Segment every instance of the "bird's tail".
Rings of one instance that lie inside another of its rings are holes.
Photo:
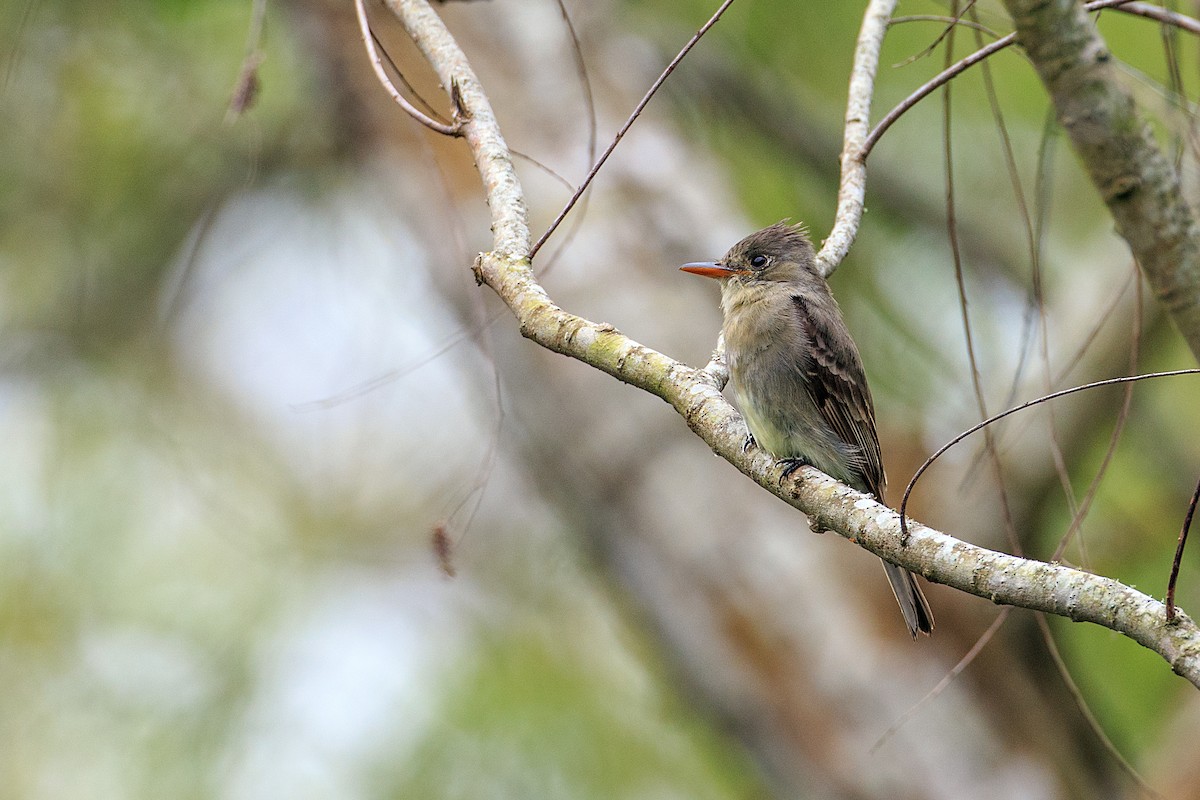
[[[918,632],[928,634],[934,629],[934,619],[928,603],[913,574],[905,569],[885,561],[883,563],[887,576],[912,637],[917,638]]]

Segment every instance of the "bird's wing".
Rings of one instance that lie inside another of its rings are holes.
[[[868,490],[882,501],[885,479],[871,396],[859,355],[847,331],[842,331],[840,337],[819,321],[808,306],[809,300],[796,294],[793,298],[796,313],[809,343],[808,358],[800,365],[809,378],[806,382],[810,396],[822,416],[841,440],[857,449],[857,470],[862,476]]]

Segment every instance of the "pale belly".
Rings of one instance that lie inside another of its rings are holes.
[[[813,403],[792,358],[775,347],[769,346],[730,360],[731,382],[737,402],[758,445],[777,458],[791,458],[800,459],[842,482],[864,489],[861,478],[850,467],[857,455],[855,448],[840,440]]]

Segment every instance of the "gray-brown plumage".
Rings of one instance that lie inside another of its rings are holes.
[[[738,241],[718,262],[698,262],[682,266],[686,272],[721,279],[725,353],[733,389],[754,440],[773,456],[813,466],[840,481],[883,500],[885,480],[872,403],[860,357],[827,284],[817,270],[813,247],[802,227],[778,223]],[[934,625],[929,605],[911,572],[884,561],[885,570],[911,634],[930,633]]]

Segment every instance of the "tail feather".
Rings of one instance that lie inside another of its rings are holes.
[[[912,637],[916,639],[919,633],[931,634],[934,626],[934,619],[928,603],[913,574],[905,569],[885,561],[883,565],[890,584]]]

